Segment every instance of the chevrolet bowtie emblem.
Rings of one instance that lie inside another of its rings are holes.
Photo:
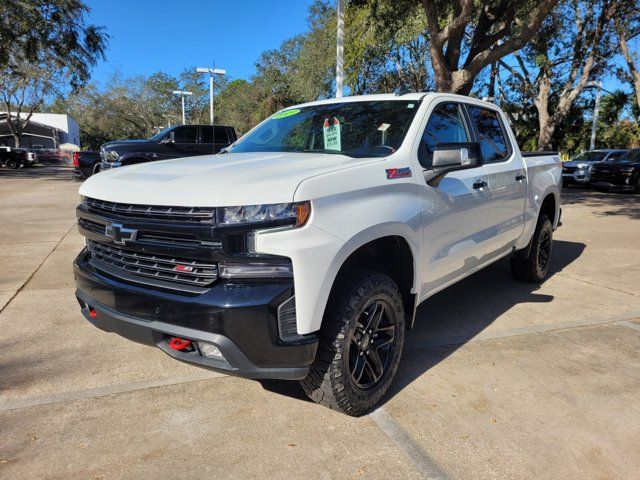
[[[105,229],[105,235],[113,240],[114,243],[118,244],[123,245],[127,242],[131,242],[136,240],[137,234],[137,230],[123,227],[122,224],[113,223],[106,226]]]

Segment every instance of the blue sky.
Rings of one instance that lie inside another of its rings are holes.
[[[127,76],[142,74],[147,75],[160,70],[172,74],[177,74],[187,67],[198,66],[210,66],[215,59],[217,68],[225,68],[230,78],[248,78],[254,71],[254,65],[262,51],[279,47],[282,41],[306,30],[308,9],[313,0],[193,0],[166,1],[162,0],[85,0],[92,10],[89,18],[91,23],[105,26],[110,37],[106,60],[99,63],[93,72],[93,79],[103,84],[115,71]]]
[[[117,72],[125,76],[148,75],[158,71],[177,74],[190,66],[211,66],[214,60],[217,67],[226,69],[230,79],[247,78],[254,73],[256,61],[264,50],[276,48],[286,39],[306,31],[308,10],[314,0],[121,0],[84,0],[91,9],[90,23],[105,26],[110,36],[106,61],[101,61],[93,71],[93,79],[102,84],[113,74]],[[610,90],[621,88],[628,90],[611,74],[604,79],[604,88]]]

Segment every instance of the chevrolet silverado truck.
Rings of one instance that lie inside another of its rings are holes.
[[[561,163],[557,154],[521,154],[504,113],[495,105],[468,97],[438,93],[414,93],[397,96],[390,94],[324,100],[291,107],[276,113],[231,145],[223,154],[157,162],[107,171],[88,179],[80,188],[81,202],[77,209],[79,229],[87,244],[75,261],[76,296],[84,317],[99,328],[160,349],[178,360],[246,378],[299,380],[307,394],[317,402],[350,415],[360,415],[373,408],[389,388],[398,367],[406,335],[414,324],[416,307],[431,296],[501,258],[510,257],[512,273],[519,281],[542,282],[549,272],[553,233],[560,221]]]

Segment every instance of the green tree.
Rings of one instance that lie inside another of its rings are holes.
[[[81,0],[4,0],[0,9],[0,97],[9,115],[7,122],[13,136],[15,144],[19,146],[21,135],[36,110],[41,107],[46,97],[67,88],[76,89],[88,81],[91,69],[99,59],[103,57],[107,37],[103,28],[87,23],[85,16],[90,10]]]

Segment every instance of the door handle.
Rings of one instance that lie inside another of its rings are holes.
[[[472,184],[473,188],[477,190],[485,187],[488,185],[486,181],[481,181],[479,180],[475,182]]]
[[[524,175],[517,175],[515,178],[515,179],[517,182],[521,182],[525,180],[526,180],[526,176]]]

